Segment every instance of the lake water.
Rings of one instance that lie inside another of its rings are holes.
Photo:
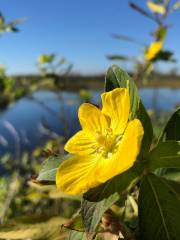
[[[14,153],[15,149],[19,148],[20,151],[27,150],[31,150],[36,146],[44,143],[49,138],[56,136],[56,134],[65,136],[67,139],[76,132],[79,128],[77,113],[78,108],[81,102],[78,93],[72,92],[55,93],[47,91],[39,91],[28,97],[22,98],[5,111],[0,113],[0,155],[9,152]],[[173,111],[180,103],[180,90],[164,88],[158,89],[145,88],[140,90],[140,94],[143,100],[145,106],[149,109],[155,109],[159,113],[162,111]],[[92,91],[92,102],[96,104],[100,104],[100,91]]]

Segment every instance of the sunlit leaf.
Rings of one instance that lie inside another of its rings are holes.
[[[56,173],[59,166],[64,159],[68,157],[69,156],[62,157],[64,156],[51,156],[46,160],[44,162],[41,171],[40,171],[38,176],[35,180],[35,182],[38,182],[42,184],[55,184],[56,178]]]
[[[130,120],[134,119],[135,118],[139,118],[142,123],[144,130],[145,133],[143,138],[141,151],[140,156],[145,155],[148,151],[152,141],[153,132],[152,127],[151,121],[143,105],[139,95],[138,92],[137,88],[133,80],[131,80],[130,76],[124,71],[116,65],[111,65],[113,66],[108,69],[106,76],[105,85],[105,91],[109,91],[115,88],[122,87],[128,87],[129,89],[131,105],[131,109]]]
[[[105,211],[109,208],[116,202],[119,200],[119,195],[115,193],[109,197],[99,202],[92,202],[85,200],[82,201],[81,212],[85,229],[87,233],[88,240],[92,240],[96,233],[96,230],[101,219]]]

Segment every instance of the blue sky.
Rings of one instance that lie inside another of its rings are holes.
[[[65,57],[74,64],[74,72],[79,72],[84,74],[88,73],[99,73],[104,72],[111,63],[105,56],[112,53],[127,54],[131,56],[136,56],[143,49],[135,45],[115,40],[111,38],[111,33],[119,33],[131,36],[145,43],[149,43],[151,39],[149,32],[153,30],[156,25],[152,21],[142,16],[128,7],[128,0],[64,0],[1,0],[0,9],[7,19],[10,20],[26,16],[29,19],[18,27],[21,29],[20,33],[9,33],[0,37],[0,63],[5,64],[9,73],[36,73],[36,62],[37,56],[43,53],[49,53],[54,52]],[[180,61],[180,30],[179,26],[180,18],[180,10],[171,15],[168,21],[173,27],[169,31],[167,40],[165,46],[171,50],[176,51],[175,58]],[[172,65],[164,64],[160,66],[163,71],[169,69]],[[145,7],[145,0],[133,0],[138,3]],[[179,62],[176,66],[179,67]]]

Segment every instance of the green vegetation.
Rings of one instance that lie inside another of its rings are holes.
[[[124,62],[130,62],[134,67],[133,79],[136,81],[141,81],[142,85],[146,85],[151,77],[149,78],[152,74],[154,70],[156,63],[163,61],[169,63],[173,63],[177,61],[174,58],[174,53],[168,49],[164,49],[164,45],[170,26],[167,22],[167,20],[172,13],[179,9],[179,5],[177,1],[173,6],[170,0],[158,0],[154,1],[148,0],[147,3],[148,10],[131,1],[129,3],[130,8],[131,8],[138,13],[152,21],[156,24],[156,26],[153,32],[151,30],[150,35],[153,41],[149,44],[143,42],[128,36],[120,34],[115,34],[111,36],[117,40],[125,41],[134,44],[136,47],[139,46],[144,50],[140,54],[140,56],[129,56],[116,54],[114,55],[108,55],[107,58],[114,61],[114,60]]]
[[[169,75],[156,72],[156,63],[162,60],[173,64],[175,53],[163,48],[169,29],[167,22],[169,15],[180,8],[180,3],[167,0],[147,1],[147,10],[133,2],[129,4],[132,9],[156,23],[152,36],[152,43],[142,44],[137,40],[125,35],[118,34],[112,35],[116,39],[131,42],[142,47],[141,57],[137,57],[115,54],[107,56],[112,61],[130,62],[134,65],[133,72],[128,73],[115,65],[109,68],[105,76],[80,76],[72,74],[72,64],[65,58],[54,53],[44,53],[35,60],[38,71],[38,75],[18,76],[8,76],[5,65],[0,65],[0,113],[4,112],[23,97],[33,97],[33,93],[43,90],[51,91],[57,94],[59,103],[64,102],[61,93],[65,90],[75,91],[79,93],[77,103],[91,102],[92,96],[90,89],[96,90],[103,89],[105,80],[105,93],[117,88],[127,88],[130,96],[130,111],[129,120],[139,119],[144,129],[144,135],[137,159],[132,167],[80,195],[69,195],[57,189],[56,184],[56,173],[63,163],[73,156],[64,152],[64,146],[67,140],[66,129],[62,137],[53,133],[47,128],[50,138],[43,146],[38,146],[32,151],[20,151],[18,146],[14,154],[6,153],[0,157],[0,240],[19,239],[46,240],[94,240],[116,240],[120,239],[133,240],[144,240],[148,239],[161,240],[179,239],[180,231],[179,225],[180,219],[179,211],[180,207],[180,110],[178,106],[174,113],[162,112],[159,116],[154,109],[145,109],[137,89],[144,86],[159,88],[163,87],[180,88],[180,76],[173,70]],[[25,18],[7,22],[4,16],[0,12],[0,37],[9,32],[19,33],[19,25],[26,20]],[[63,120],[59,118],[59,125],[67,122],[65,109],[62,110]],[[14,134],[12,137],[18,145],[17,132],[9,126]],[[40,102],[43,108],[47,110],[47,106]],[[132,150],[128,147],[127,152]]]

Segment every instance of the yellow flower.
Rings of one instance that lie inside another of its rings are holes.
[[[148,8],[152,11],[152,12],[164,15],[166,13],[166,9],[163,5],[154,3],[155,2],[149,1],[147,3]]]
[[[153,59],[159,52],[162,48],[163,46],[163,42],[161,41],[157,41],[152,43],[151,44],[149,48],[148,48],[145,54],[145,59],[149,61]]]
[[[140,149],[142,139],[144,132],[141,122],[137,119],[130,121],[128,121],[130,110],[130,98],[128,89],[124,88],[117,88],[109,92],[104,93],[101,95],[102,101],[102,110],[91,104],[85,103],[80,106],[78,114],[82,130],[76,133],[65,145],[65,150],[73,155],[62,163],[57,171],[56,180],[57,188],[61,191],[68,194],[79,194],[87,192],[91,188],[95,187],[105,182],[115,176],[131,168],[136,159]]]

